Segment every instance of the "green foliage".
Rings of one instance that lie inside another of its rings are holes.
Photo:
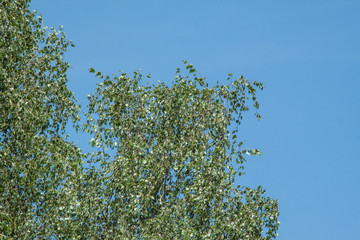
[[[93,135],[90,144],[98,149],[91,156],[92,164],[101,163],[99,168],[93,168],[93,174],[97,175],[97,197],[93,198],[93,203],[87,205],[96,206],[93,212],[87,210],[81,215],[98,227],[91,237],[100,235],[105,238],[136,239],[270,239],[276,236],[278,211],[277,202],[264,196],[265,191],[260,188],[233,187],[236,174],[241,174],[244,160],[243,154],[261,154],[257,149],[249,151],[241,149],[242,142],[236,140],[237,129],[230,133],[229,128],[232,123],[239,124],[244,111],[248,111],[247,99],[252,99],[254,107],[258,108],[256,97],[256,88],[262,89],[261,83],[250,83],[243,77],[233,80],[227,85],[217,85],[210,88],[203,77],[198,76],[197,71],[191,64],[187,64],[186,68],[190,75],[182,76],[178,68],[175,79],[170,87],[162,83],[150,86],[142,84],[142,75],[135,71],[133,79],[124,74],[110,79],[109,75],[98,86],[96,93],[89,96],[89,106],[88,121],[84,129]],[[101,72],[94,73],[102,78]],[[85,192],[95,187],[91,186]]]
[[[257,110],[259,106],[255,93],[263,88],[261,83],[248,81],[242,76],[234,80],[230,73],[227,85],[217,84],[211,88],[191,64],[184,62],[187,74],[182,75],[183,70],[177,69],[174,82],[169,86],[163,83],[153,84],[143,84],[141,72],[135,72],[133,78],[125,74],[111,78],[91,68],[90,72],[102,80],[95,93],[89,96],[87,121],[81,128],[93,136],[90,143],[96,150],[87,156],[88,163],[83,163],[84,156],[78,148],[67,139],[66,126],[70,119],[75,123],[79,118],[79,110],[72,92],[68,89],[66,72],[70,65],[62,57],[71,43],[61,31],[41,27],[41,18],[28,10],[29,0],[1,0],[0,5],[0,226],[0,238],[14,239],[274,239],[279,225],[277,202],[265,196],[265,191],[260,187],[254,189],[234,185],[235,176],[243,174],[244,154],[260,155],[259,149],[245,150],[237,139],[237,127],[241,121],[244,113],[250,109],[249,102]]]
[[[1,0],[0,6],[0,142],[0,238],[6,236],[10,239],[33,239],[37,236],[46,239],[57,232],[62,227],[66,225],[62,219],[66,217],[68,205],[68,191],[71,187],[72,177],[80,170],[81,158],[78,148],[65,139],[65,127],[69,119],[78,120],[78,107],[74,102],[73,93],[67,89],[66,84],[67,80],[66,73],[69,64],[63,60],[62,55],[70,43],[62,32],[53,30],[49,32],[41,26],[41,17],[36,18],[35,13],[28,11],[28,1],[12,0]]]

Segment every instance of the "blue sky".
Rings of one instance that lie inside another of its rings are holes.
[[[360,147],[360,66],[360,2],[347,0],[260,1],[227,0],[183,1],[122,1],[64,0],[60,1],[34,0],[30,7],[43,14],[44,25],[56,27],[63,25],[68,37],[74,41],[76,47],[71,49],[65,57],[73,67],[69,72],[69,84],[83,108],[87,105],[86,96],[94,91],[97,80],[87,72],[90,67],[107,74],[117,73],[121,70],[130,73],[140,68],[144,74],[151,73],[153,79],[171,83],[177,67],[182,66],[182,59],[191,62],[210,83],[225,82],[227,73],[242,74],[249,79],[264,82],[265,89],[259,94],[261,121],[249,114],[242,125],[239,138],[246,139],[246,146],[259,148],[263,152],[262,156],[249,159],[245,166],[246,173],[236,183],[253,187],[260,185],[264,187],[272,198],[279,199],[281,224],[277,240],[330,239],[358,239],[360,220],[360,158],[358,154]],[[74,141],[84,148],[89,140],[75,135]]]

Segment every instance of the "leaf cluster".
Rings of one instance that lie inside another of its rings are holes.
[[[89,217],[94,222],[101,218],[107,223],[97,230],[109,238],[117,237],[130,239],[135,236],[145,239],[198,239],[270,239],[275,236],[278,227],[277,216],[277,202],[264,196],[265,191],[260,188],[254,190],[244,187],[234,187],[235,175],[242,174],[244,154],[261,154],[257,149],[245,150],[241,148],[243,142],[237,142],[237,128],[229,133],[231,124],[240,125],[242,113],[249,110],[247,100],[251,99],[255,108],[259,106],[256,97],[256,89],[262,89],[261,83],[251,83],[242,76],[236,79],[229,79],[229,84],[210,87],[191,64],[184,63],[188,75],[181,75],[181,69],[177,69],[174,82],[169,87],[163,83],[153,84],[142,84],[143,80],[140,72],[134,72],[134,76],[130,77],[124,73],[112,79],[93,69],[89,70],[103,80],[98,85],[96,92],[89,96],[89,110],[84,130],[92,134],[91,145],[97,149],[91,156],[90,164],[100,164],[98,169],[94,170],[104,181],[99,184],[101,204]],[[113,229],[111,235],[107,229]],[[267,233],[262,232],[267,228]],[[107,211],[103,211],[104,205]]]
[[[0,238],[7,237],[11,239],[33,239],[37,237],[47,238],[65,224],[61,219],[68,215],[68,191],[71,187],[73,175],[77,174],[81,168],[81,155],[79,149],[66,139],[65,127],[69,120],[77,121],[79,117],[79,108],[76,104],[72,93],[67,87],[67,79],[66,72],[69,65],[63,58],[64,53],[71,42],[67,40],[63,32],[54,30],[49,31],[41,26],[41,17],[36,17],[36,13],[28,10],[28,1],[1,0],[0,5],[0,152]]]
[[[260,187],[253,189],[243,186],[235,186],[235,177],[243,174],[244,154],[261,155],[258,149],[247,150],[242,147],[243,143],[237,140],[238,128],[244,113],[252,107],[256,110],[260,107],[255,94],[263,88],[261,83],[249,81],[242,76],[235,79],[229,73],[228,84],[218,84],[210,87],[206,81],[191,64],[184,62],[184,69],[177,68],[174,81],[170,84],[145,82],[141,72],[137,71],[131,76],[125,74],[105,76],[91,68],[90,72],[101,79],[95,92],[88,97],[89,103],[84,124],[78,125],[80,109],[73,94],[67,87],[67,70],[70,65],[64,60],[64,54],[72,44],[61,30],[42,28],[42,16],[28,10],[29,0],[1,0],[0,6],[0,238],[13,239],[274,239],[278,228],[278,203],[265,195],[265,191]],[[67,138],[66,126],[72,122],[76,128],[89,133],[92,137],[90,143],[94,150],[91,154],[85,154]],[[256,111],[257,119],[262,118]]]

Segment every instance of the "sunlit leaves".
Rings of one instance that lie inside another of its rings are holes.
[[[237,127],[241,122],[244,113],[252,107],[258,110],[257,91],[264,89],[259,82],[250,82],[242,76],[236,78],[228,73],[226,84],[210,86],[192,65],[184,61],[184,69],[177,68],[174,81],[169,85],[159,82],[150,85],[143,82],[141,72],[137,71],[131,76],[124,73],[114,77],[105,76],[91,67],[88,71],[101,79],[95,92],[88,95],[87,120],[83,126],[75,126],[91,135],[90,145],[95,149],[92,154],[82,155],[80,149],[67,140],[66,127],[70,119],[75,123],[79,118],[79,110],[72,93],[67,87],[67,70],[70,66],[62,57],[71,43],[61,30],[41,28],[42,18],[28,10],[28,0],[5,0],[0,3],[1,16],[0,33],[0,231],[0,238],[11,239],[270,239],[275,237],[279,224],[277,202],[265,196],[265,192],[261,187],[253,189],[242,186],[234,186],[235,177],[242,174],[246,155],[261,155],[258,149],[244,149],[238,135]],[[85,157],[87,161],[84,166],[82,161]]]
[[[79,118],[78,113],[79,107],[75,104],[73,94],[66,86],[67,80],[66,72],[69,65],[63,58],[63,54],[72,43],[65,38],[64,32],[53,29],[49,31],[41,26],[42,18],[35,13],[28,10],[28,1],[22,0],[3,0],[0,4],[0,113],[0,238],[13,239],[33,239],[40,237],[45,239],[55,235],[63,227],[68,224],[63,221],[70,215],[68,203],[72,197],[71,190],[74,176],[80,171],[81,157],[79,149],[66,140],[65,128],[70,118],[76,122]]]
[[[181,69],[177,68],[175,80],[170,86],[160,83],[150,85],[142,84],[142,76],[140,72],[135,72],[133,77],[123,74],[99,83],[96,92],[89,96],[88,122],[83,128],[94,136],[90,142],[100,150],[95,151],[91,158],[94,163],[101,162],[104,167],[97,170],[100,178],[98,188],[101,188],[98,199],[112,199],[95,208],[97,213],[87,216],[95,223],[104,223],[103,228],[96,228],[104,236],[111,238],[117,236],[147,239],[187,239],[192,238],[215,239],[269,239],[274,238],[278,227],[277,220],[277,202],[264,196],[265,191],[261,189],[235,188],[234,181],[237,173],[241,174],[246,155],[261,155],[258,149],[247,150],[241,148],[242,142],[237,143],[237,126],[241,121],[243,112],[249,110],[248,102],[250,98],[257,109],[256,88],[262,89],[262,84],[255,82],[251,83],[242,76],[227,85],[217,85],[211,88],[197,72],[193,65],[184,62],[185,68],[189,75],[181,75]],[[107,224],[98,219],[100,215],[107,219]],[[97,76],[103,77],[100,73],[90,70]],[[234,129],[230,135],[229,131],[230,127]],[[104,208],[109,211],[104,215]],[[114,231],[108,232],[109,227]]]

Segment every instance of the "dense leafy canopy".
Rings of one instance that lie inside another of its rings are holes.
[[[0,237],[7,236],[14,239],[33,239],[37,236],[48,236],[55,233],[59,227],[64,224],[61,219],[67,214],[68,202],[66,192],[71,183],[70,179],[80,168],[81,161],[79,149],[65,139],[65,126],[69,119],[78,120],[78,107],[74,101],[73,93],[67,89],[67,83],[66,71],[69,66],[62,56],[70,42],[66,39],[64,33],[54,30],[50,32],[41,27],[41,18],[36,18],[35,13],[29,12],[27,1],[18,1],[2,0],[0,6],[0,96]]]
[[[193,66],[185,62],[185,70],[177,69],[175,79],[171,85],[146,83],[139,71],[131,77],[126,74],[110,77],[90,69],[101,80],[94,94],[89,95],[87,120],[80,129],[92,135],[90,143],[95,150],[85,158],[79,149],[68,140],[65,127],[70,119],[75,123],[79,118],[79,110],[72,93],[66,86],[68,64],[62,57],[70,43],[62,32],[41,27],[41,19],[28,10],[28,0],[2,0],[0,6],[1,21],[0,30],[0,162],[0,236],[12,239],[242,239],[274,239],[279,225],[277,202],[265,196],[265,191],[260,187],[254,189],[234,185],[235,176],[243,174],[244,154],[261,154],[257,149],[245,150],[237,139],[237,127],[241,122],[243,113],[249,110],[249,102],[256,110],[259,106],[255,92],[262,89],[261,83],[248,81],[242,76],[236,79],[229,75],[227,84],[220,84],[210,87]]]
[[[128,239],[132,236],[140,236],[144,239],[194,239],[263,239],[262,236],[274,237],[278,226],[277,219],[277,203],[263,195],[264,191],[260,187],[256,190],[241,187],[233,188],[236,172],[241,174],[244,153],[261,154],[257,149],[249,151],[241,149],[242,142],[237,143],[236,139],[237,129],[230,133],[229,128],[232,123],[240,124],[243,112],[249,109],[245,101],[250,98],[254,101],[254,105],[257,109],[256,88],[262,89],[262,85],[256,82],[252,84],[242,77],[232,81],[227,85],[219,85],[209,88],[204,78],[199,76],[191,64],[186,64],[190,76],[182,76],[178,68],[175,79],[170,88],[163,83],[152,85],[142,85],[142,75],[136,71],[132,79],[125,74],[115,77],[111,80],[108,76],[98,85],[97,92],[89,97],[89,105],[88,122],[84,128],[94,136],[90,143],[99,149],[93,153],[91,158],[94,164],[100,161],[101,167],[95,172],[104,180],[97,189],[102,189],[98,193],[101,204],[88,218],[95,222],[100,218],[107,221],[97,230],[109,238],[117,236]],[[102,74],[98,72],[94,74],[103,78]],[[268,230],[267,234],[261,234],[264,229]],[[106,229],[113,229],[112,234]]]

